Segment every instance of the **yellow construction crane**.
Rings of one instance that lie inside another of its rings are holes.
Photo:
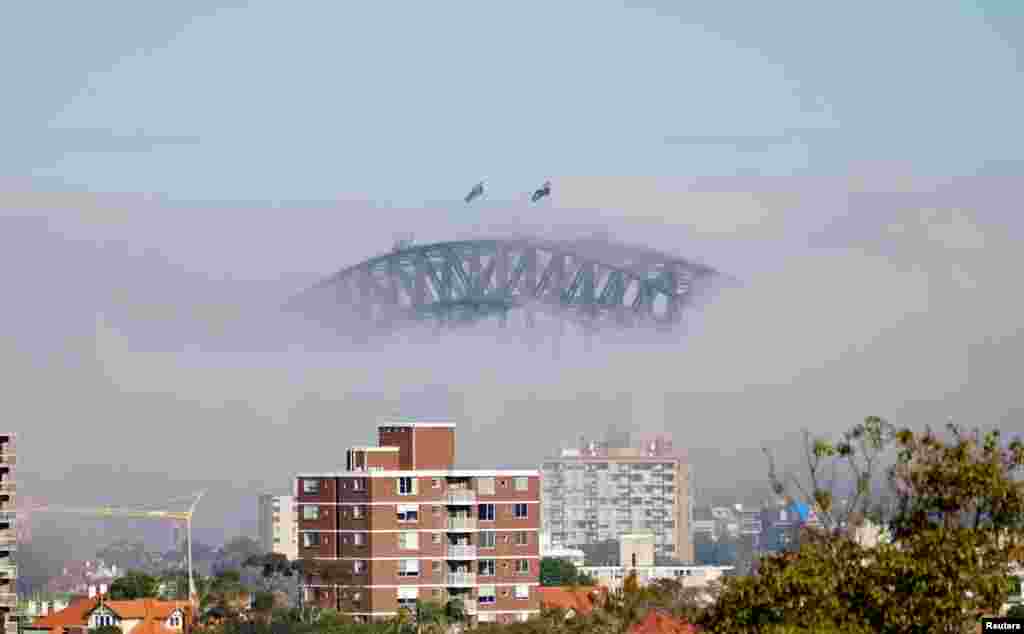
[[[188,580],[189,586],[189,599],[194,615],[196,610],[196,591],[193,575],[192,546],[192,517],[196,507],[206,491],[200,491],[189,498],[191,503],[187,511],[149,510],[118,507],[113,506],[88,508],[53,505],[48,505],[32,508],[31,512],[53,512],[70,513],[103,517],[117,517],[147,519],[158,519],[184,522],[186,527]]]

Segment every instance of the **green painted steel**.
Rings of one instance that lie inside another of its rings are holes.
[[[346,309],[379,326],[431,320],[446,324],[470,323],[497,316],[503,320],[512,310],[546,313],[595,327],[608,323],[619,327],[648,324],[670,327],[680,321],[683,307],[700,293],[703,284],[719,274],[709,267],[654,251],[596,241],[554,242],[526,238],[443,242],[423,245],[400,244],[395,250],[344,269],[295,298],[288,306],[321,313],[335,309]]]

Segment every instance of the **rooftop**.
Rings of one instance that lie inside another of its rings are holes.
[[[413,476],[422,477],[454,477],[458,478],[465,477],[539,477],[539,470],[476,470],[454,469],[452,470],[381,470],[322,472],[307,472],[295,474],[297,478],[329,478],[352,477],[388,478]]]
[[[385,427],[416,428],[455,428],[457,424],[450,422],[429,422],[407,421],[399,421],[397,422],[386,422],[377,425],[378,429]]]

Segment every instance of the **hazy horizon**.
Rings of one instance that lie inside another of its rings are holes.
[[[159,7],[23,4],[4,9],[9,32],[0,41],[12,96],[0,110],[0,133],[8,142],[0,162],[0,277],[5,293],[0,350],[6,429],[17,432],[19,496],[78,505],[164,500],[208,488],[195,520],[199,539],[217,541],[255,530],[256,495],[288,489],[296,471],[337,470],[349,444],[372,442],[377,420],[395,413],[457,419],[457,461],[464,466],[537,466],[546,454],[583,433],[610,425],[670,432],[691,457],[702,498],[752,500],[768,493],[762,444],[778,449],[781,466],[798,466],[800,429],[836,434],[872,414],[915,427],[955,420],[1020,433],[1023,402],[1014,381],[1023,346],[1014,273],[1022,264],[1024,170],[1020,49],[1024,12],[1014,2],[761,6],[727,2],[698,7],[657,1],[495,5],[283,5],[267,2],[202,3],[186,0]],[[571,335],[554,361],[550,345],[524,346],[522,330],[475,329],[431,338],[404,331],[387,341],[357,348],[279,313],[282,302],[328,275],[385,251],[405,233],[422,242],[525,233],[551,239],[596,232],[707,264],[740,280],[691,313],[675,341],[620,336],[587,350]],[[553,183],[552,198],[531,206],[524,197],[546,179]],[[468,207],[461,198],[483,177],[488,194]]]

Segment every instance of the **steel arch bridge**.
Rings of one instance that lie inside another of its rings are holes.
[[[529,326],[538,312],[583,326],[589,331],[603,327],[652,326],[667,330],[680,323],[684,308],[699,296],[719,273],[707,266],[648,249],[620,245],[601,240],[558,242],[530,238],[466,240],[400,247],[340,271],[292,299],[286,307],[323,320],[338,321],[337,309],[347,310],[363,324],[392,329],[429,320],[441,325],[469,324],[496,317],[503,326],[510,311],[523,310]]]

